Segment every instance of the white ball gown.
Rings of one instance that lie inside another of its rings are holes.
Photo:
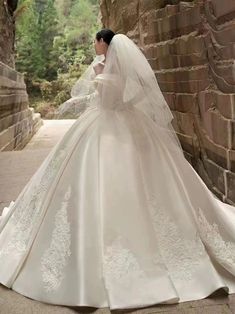
[[[235,207],[219,200],[213,195],[193,168],[180,152],[173,152],[164,140],[155,122],[135,106],[122,110],[106,109],[91,105],[75,122],[51,151],[15,201],[11,202],[9,208],[5,206],[0,225],[0,283],[27,297],[47,303],[60,305],[79,306],[108,307],[112,309],[141,307],[162,303],[175,303],[205,298],[221,287],[228,293],[235,293]]]

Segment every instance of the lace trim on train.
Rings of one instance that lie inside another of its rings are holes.
[[[201,236],[206,245],[211,252],[215,257],[219,263],[223,265],[227,268],[229,267],[232,271],[234,274],[235,262],[235,244],[234,242],[226,241],[222,238],[221,234],[220,234],[218,225],[214,222],[215,223],[209,223],[201,208],[198,208],[198,224]]]
[[[160,196],[155,193],[154,194],[150,194],[148,199],[150,211],[154,228],[160,249],[160,253],[168,269],[168,273],[173,280],[180,281],[187,281],[193,279],[193,274],[203,262],[205,258],[209,258],[198,232],[195,232],[194,239],[186,239],[177,225],[167,212],[168,209],[162,204]]]
[[[67,211],[68,201],[71,195],[71,186],[69,186],[65,194],[61,207],[58,211],[55,216],[55,226],[52,234],[52,238],[51,242],[50,247],[46,250],[41,258],[41,266],[42,276],[44,284],[45,289],[48,291],[56,290],[60,285],[64,277],[63,272],[64,268],[67,264],[68,258],[71,254],[70,246],[71,244],[71,238],[70,223],[68,222],[68,218]]]
[[[127,248],[125,248],[121,242],[122,238],[123,237],[119,236],[112,242],[112,245],[106,247],[103,261],[104,271],[104,276],[107,288],[110,288],[117,283],[121,284],[124,287],[130,287],[131,283],[136,280],[145,278],[145,272],[141,268],[134,254]]]
[[[32,238],[31,236],[34,229],[37,228],[37,223],[39,220],[41,212],[41,206],[44,200],[44,196],[48,193],[48,190],[55,176],[58,172],[59,167],[65,156],[67,152],[63,149],[61,149],[57,152],[56,152],[45,169],[40,173],[41,177],[35,177],[33,182],[25,189],[24,193],[21,197],[20,201],[16,203],[17,208],[14,211],[12,215],[9,219],[9,222],[13,227],[11,231],[10,239],[4,246],[0,251],[0,255],[20,254],[27,251],[28,243]]]

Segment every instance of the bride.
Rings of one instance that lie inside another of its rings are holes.
[[[71,113],[78,118],[64,136],[55,146],[16,199],[4,208],[0,223],[0,283],[30,298],[52,304],[75,306],[109,307],[113,309],[141,307],[161,303],[174,303],[203,299],[221,287],[229,294],[235,292],[235,207],[222,202],[214,196],[184,156],[180,143],[171,124],[173,116],[160,90],[153,71],[140,49],[125,34],[114,34],[110,29],[104,29],[96,34],[95,45],[97,56],[73,87],[70,100],[61,105],[58,110],[58,118]],[[80,115],[81,106],[85,106],[85,111]]]

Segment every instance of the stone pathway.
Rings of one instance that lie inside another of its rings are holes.
[[[0,314],[65,314],[88,313],[106,314],[110,313],[151,314],[157,313],[158,314],[228,314],[235,313],[235,294],[228,296],[222,289],[215,292],[208,298],[202,300],[186,302],[174,305],[159,305],[136,309],[122,310],[115,310],[111,311],[107,308],[98,309],[91,307],[72,307],[52,305],[36,301],[19,294],[12,290],[0,284]],[[76,120],[43,120],[44,124],[25,147],[22,151],[0,152],[0,211],[12,201],[10,200],[15,200],[18,195],[28,181],[46,157],[52,148],[62,137],[69,128]]]
[[[43,125],[31,139],[29,143],[25,146],[23,150],[0,152],[0,213],[5,206],[8,206],[11,201],[15,199],[46,157],[55,144],[60,140],[69,128],[76,120],[72,119],[67,119],[63,120],[43,120]]]

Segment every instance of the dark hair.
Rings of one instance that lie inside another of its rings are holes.
[[[111,29],[103,28],[105,29],[103,29],[96,33],[96,38],[99,42],[102,37],[104,41],[109,45],[112,39],[115,34]]]

